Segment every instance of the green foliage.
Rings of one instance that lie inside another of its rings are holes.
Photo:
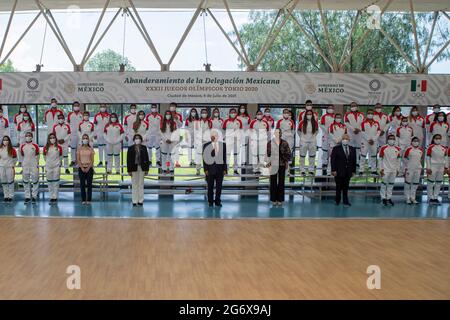
[[[13,67],[13,64],[11,60],[9,59],[2,65],[0,65],[0,72],[14,72],[18,71]]]
[[[124,57],[120,54],[110,49],[108,49],[94,55],[87,63],[85,67],[85,71],[119,71],[119,65],[122,63],[126,64],[126,71],[134,71],[136,70],[127,57]]]
[[[331,68],[320,55],[305,35],[298,28],[293,20],[289,19],[281,31],[259,66],[259,70],[266,71],[330,72]],[[344,68],[344,72],[374,72],[399,73],[415,71],[379,30],[371,30],[364,38],[362,45],[353,55]],[[276,15],[275,11],[252,11],[249,15],[250,22],[241,26],[240,34],[247,48],[250,62],[255,62]],[[382,27],[404,51],[412,61],[416,62],[416,53],[411,21],[409,13],[385,13],[382,19]],[[355,11],[326,11],[326,18],[331,45],[335,53],[335,59],[339,64],[350,31],[356,15]],[[318,11],[296,11],[294,15],[331,62],[332,60]],[[438,21],[430,48],[428,62],[447,40],[450,27],[445,17],[441,17]],[[419,13],[415,15],[422,58],[423,57],[429,33],[433,19],[433,14],[427,13]],[[367,30],[366,24],[367,16],[363,13],[356,25],[354,34],[346,51],[347,54]],[[444,60],[450,57],[448,48],[437,60]],[[240,68],[244,67],[243,62],[239,60]]]

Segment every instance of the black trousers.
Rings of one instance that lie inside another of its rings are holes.
[[[277,173],[272,175],[270,175],[270,201],[273,202],[283,202],[285,197],[285,175],[286,167],[284,166],[280,166]]]
[[[350,176],[346,176],[344,177],[335,177],[336,187],[336,195],[335,199],[336,203],[340,203],[341,199],[341,194],[343,199],[343,203],[349,203],[348,198],[348,193],[349,185],[351,177]]]
[[[80,183],[82,202],[88,201],[90,202],[92,198],[92,189],[93,175],[94,173],[93,168],[90,168],[88,172],[83,172],[80,167],[79,170],[79,175]],[[87,188],[87,193],[86,191]]]
[[[222,173],[214,174],[209,173],[206,177],[207,184],[208,190],[207,194],[208,198],[208,203],[213,203],[220,204],[221,202],[221,198],[222,186],[224,177],[223,172]],[[216,189],[215,196],[215,200],[214,197],[214,185]]]

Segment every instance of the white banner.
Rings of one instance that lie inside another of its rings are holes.
[[[314,104],[347,104],[354,100],[362,105],[371,105],[377,102],[387,105],[450,105],[450,75],[395,74],[301,73],[273,72],[212,72],[196,71],[140,72],[52,72],[30,73],[0,73],[0,104],[46,104],[53,96],[61,103],[70,103],[76,100],[85,103],[168,103],[172,102],[183,103],[219,103],[303,104],[306,99],[311,99]]]

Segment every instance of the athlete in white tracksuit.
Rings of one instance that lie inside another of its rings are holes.
[[[137,119],[137,107],[135,104],[131,104],[130,107],[130,114],[126,115],[124,118],[123,125],[125,133],[125,141],[127,142],[127,146],[131,146],[135,143],[133,141],[134,133],[133,126],[135,122]]]
[[[314,117],[312,111],[307,111],[305,116],[305,120],[301,121],[298,126],[298,131],[300,143],[300,170],[301,174],[305,174],[305,160],[308,153],[309,158],[309,173],[314,174],[317,145],[318,123]]]
[[[18,140],[18,146],[20,147],[21,144],[25,143],[25,137],[28,132],[33,133],[35,132],[35,126],[28,112],[26,112],[22,114],[22,120],[17,124]],[[22,154],[19,151],[19,165],[22,164],[23,160]]]
[[[23,158],[22,167],[23,165],[23,181],[25,193],[25,203],[28,203],[31,199],[34,203],[37,199],[39,188],[39,157],[40,153],[39,146],[33,142],[33,137],[31,133],[27,133],[25,139],[25,143],[21,144],[19,152],[22,154]]]
[[[45,159],[45,168],[51,204],[56,202],[58,198],[58,193],[60,180],[60,176],[61,162],[63,155],[63,150],[62,146],[58,144],[56,134],[50,134],[46,145],[43,150],[43,154]]]
[[[15,172],[14,168],[17,161],[17,152],[12,146],[9,136],[4,136],[0,148],[0,181],[2,185],[4,197],[4,202],[12,202],[14,195],[14,184]]]
[[[75,167],[76,161],[76,153],[79,143],[80,145],[78,131],[79,125],[83,120],[83,114],[80,110],[79,102],[75,101],[72,106],[73,110],[68,114],[67,121],[70,127],[71,132],[70,139],[70,144],[69,144],[71,151],[71,161],[70,165]]]
[[[442,144],[443,146],[447,146],[447,140],[449,129],[449,124],[445,121],[445,117],[443,112],[440,112],[437,117],[437,121],[432,122],[429,128],[429,132],[431,137],[432,137],[437,134],[441,135],[442,139]]]
[[[408,120],[405,116],[401,121],[401,126],[397,128],[396,136],[397,138],[398,145],[401,149],[402,157],[407,147],[408,148],[411,144],[411,143],[413,136],[413,130],[408,124]],[[400,175],[403,175],[404,169],[404,163],[402,160],[400,170]]]
[[[331,153],[333,149],[337,144],[341,143],[343,135],[347,133],[347,129],[345,124],[343,123],[341,114],[336,114],[334,120],[334,121],[330,126],[328,130],[329,136],[328,140],[329,144],[328,148],[329,152],[328,151],[330,159],[331,157]],[[331,165],[330,161],[328,161],[327,172],[328,176],[331,172]]]
[[[424,146],[425,138],[425,125],[426,121],[425,118],[420,115],[419,114],[417,107],[412,107],[408,119],[408,124],[413,130],[413,136],[418,138],[420,142],[420,145]]]
[[[438,198],[441,188],[443,181],[444,175],[448,168],[448,158],[449,152],[447,147],[442,144],[442,136],[439,134],[435,134],[432,139],[431,144],[428,148],[426,154],[426,168],[428,181],[427,182],[427,194],[430,204],[439,204]]]
[[[362,140],[361,125],[364,120],[364,114],[358,111],[358,107],[356,103],[352,102],[350,107],[351,111],[347,112],[344,116],[344,121],[347,127],[348,133],[350,137],[350,145],[354,147],[356,150],[357,163],[357,167],[359,167],[361,142]]]
[[[292,119],[290,111],[288,109],[284,109],[283,112],[283,117],[277,121],[277,123],[276,128],[281,130],[283,140],[287,141],[290,149],[294,154],[294,144],[295,128],[295,124],[293,120]]]
[[[178,129],[181,129],[183,125],[183,119],[182,114],[176,111],[177,107],[177,103],[171,103],[169,106],[169,110],[172,114],[172,118],[175,123],[177,127],[176,133],[181,134],[180,130]],[[172,150],[172,158],[175,163],[175,167],[180,167],[179,161],[181,149],[181,140],[179,136],[176,140],[174,140],[176,144]]]
[[[328,162],[329,156],[332,153],[329,153],[329,128],[334,121],[335,116],[334,111],[334,106],[330,105],[327,109],[327,111],[321,118],[319,124],[321,129],[322,135],[322,160],[321,158],[322,166],[322,170],[326,170],[328,166]]]
[[[380,129],[380,137],[379,135],[377,146],[378,144],[378,148],[386,144],[387,130],[388,132],[389,124],[389,118],[388,114],[384,113],[382,105],[378,102],[375,106],[375,110],[373,119],[378,122]]]
[[[113,161],[115,166],[116,174],[120,174],[120,154],[122,146],[122,142],[125,134],[123,127],[118,121],[118,117],[114,112],[110,116],[110,122],[105,126],[104,131],[104,140],[106,141],[107,159],[107,171],[110,175],[112,173]]]
[[[186,118],[185,123],[186,142],[188,150],[188,162],[190,166],[193,166],[198,162],[194,161],[195,155],[195,139],[196,139],[195,135],[196,133],[199,129],[199,120],[200,120],[197,109],[193,107],[190,111],[190,115]]]
[[[241,143],[240,141],[242,134],[242,130],[243,126],[241,121],[237,117],[237,113],[235,108],[231,108],[229,112],[229,118],[225,120],[223,124],[223,128],[225,136],[225,142],[227,146],[227,153],[226,157],[228,166],[231,164],[230,159],[233,153],[233,165],[234,173],[237,174],[238,172],[238,154],[240,150]]]
[[[236,118],[241,121],[242,125],[242,130],[240,131],[241,135],[240,140],[241,144],[239,154],[238,156],[239,160],[238,160],[240,165],[246,165],[250,161],[249,156],[249,129],[251,120],[252,120],[248,113],[246,105],[240,105],[239,112]]]
[[[263,168],[267,153],[267,145],[269,136],[268,135],[270,131],[270,127],[266,120],[263,119],[263,113],[259,110],[256,115],[256,119],[252,120],[249,127],[250,133],[250,140],[251,162],[255,174],[260,174],[262,168]]]
[[[110,115],[107,111],[106,105],[102,104],[100,107],[100,111],[94,116],[94,120],[93,122],[95,126],[95,130],[94,137],[96,139],[99,152],[99,162],[98,166],[103,166],[103,161],[107,161],[106,148],[106,142],[104,136],[104,131],[105,127],[109,122]]]
[[[53,126],[53,128],[52,132],[56,135],[58,142],[58,144],[62,147],[63,151],[63,161],[64,167],[66,170],[66,174],[68,174],[69,173],[68,168],[69,163],[68,162],[68,154],[69,142],[71,135],[71,129],[69,125],[65,122],[64,117],[63,115],[59,115],[58,122],[58,123]]]
[[[422,162],[424,153],[422,148],[420,146],[421,141],[418,137],[414,137],[412,141],[412,145],[408,147],[405,151],[403,155],[403,159],[405,170],[405,180],[404,193],[407,204],[417,204],[416,197],[416,192],[420,182],[422,167]]]
[[[83,114],[83,120],[84,121],[80,122],[77,132],[78,130],[78,145],[81,146],[82,144],[82,136],[86,134],[89,138],[89,144],[92,148],[93,144],[95,127],[94,123],[88,120],[90,119],[89,112],[85,111]]]
[[[174,171],[174,164],[176,160],[177,145],[179,144],[180,134],[176,123],[173,119],[173,112],[167,111],[164,116],[165,117],[161,125],[161,152],[162,170],[168,173]]]
[[[155,156],[157,165],[161,167],[161,155],[160,151],[161,143],[161,124],[163,119],[162,115],[158,113],[156,105],[152,105],[151,109],[151,113],[150,113],[145,117],[149,127],[148,132],[148,137],[147,144],[150,162],[150,166],[152,164],[153,152],[153,148],[155,151]]]
[[[224,121],[220,116],[220,112],[218,108],[214,108],[216,109],[213,109],[211,120],[212,124],[212,129],[216,129],[218,133],[220,133],[223,137],[224,132],[223,129],[223,125]]]
[[[369,156],[369,161],[368,161],[370,169],[373,174],[376,174],[377,168],[376,164],[378,148],[378,139],[381,131],[380,128],[379,123],[373,120],[374,114],[372,110],[368,110],[367,119],[362,122],[361,129],[362,136],[361,147],[361,155],[359,171],[362,175],[363,171],[364,173],[366,157]]]
[[[129,139],[129,143],[131,142],[133,146],[133,139],[136,134],[137,134],[141,135],[142,139],[143,139],[141,143],[145,146],[147,144],[148,138],[148,133],[149,127],[148,123],[145,119],[145,112],[141,110],[137,113],[137,117],[134,123],[132,124],[128,124],[131,126],[132,134],[131,139]]]
[[[43,124],[47,124],[47,135],[51,133],[53,129],[53,127],[57,122],[58,118],[60,115],[64,116],[64,114],[62,110],[58,109],[58,107],[57,102],[55,98],[51,99],[51,105],[50,107],[44,114]]]
[[[380,174],[382,178],[382,182],[380,190],[381,200],[382,198],[383,205],[393,205],[392,198],[393,189],[396,177],[400,169],[401,155],[401,151],[399,147],[395,145],[396,141],[394,135],[388,135],[388,144],[381,147],[379,153],[379,161],[378,163]]]
[[[3,109],[0,104],[0,142],[4,136],[10,136],[9,129],[9,122],[7,118],[3,116]]]

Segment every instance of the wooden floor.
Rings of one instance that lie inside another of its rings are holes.
[[[0,299],[9,299],[245,299],[414,299],[450,299],[450,220],[171,220],[0,218]],[[66,287],[67,265],[79,265],[81,269],[81,290],[70,291]],[[370,265],[379,265],[382,273],[381,290],[368,290],[366,268]]]

